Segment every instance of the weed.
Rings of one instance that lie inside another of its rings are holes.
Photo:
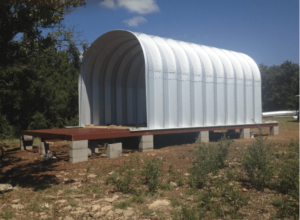
[[[88,172],[91,170],[92,166],[87,166],[86,169],[87,173]]]
[[[77,207],[78,205],[78,203],[74,201],[70,201],[69,204],[71,207]]]
[[[216,149],[216,154],[218,166],[221,168],[224,167],[226,158],[228,154],[228,150],[230,146],[233,142],[234,141],[224,135],[226,134],[224,133],[222,137],[218,142]]]
[[[172,207],[176,207],[181,205],[181,202],[176,199],[172,199],[174,200],[171,200],[171,205]]]
[[[284,204],[284,203],[281,197],[276,197],[273,201],[273,205],[278,207],[282,207]]]
[[[160,188],[158,189],[165,190],[172,190],[173,188],[173,186],[167,183],[160,183],[158,187]]]
[[[297,200],[299,199],[299,140],[295,141],[296,140],[292,140],[289,145],[289,150],[285,157],[284,158],[281,171],[280,169],[279,178],[279,189],[282,193],[286,193],[288,194]]]
[[[141,165],[139,157],[135,156],[135,154],[130,154],[130,159],[129,161],[125,161],[122,166],[118,169],[115,170],[112,175],[107,178],[106,183],[107,185],[111,183],[115,186],[117,190],[123,193],[131,193],[135,194],[137,193],[136,188],[141,184],[140,169]]]
[[[135,203],[139,203],[140,204],[144,203],[145,199],[145,196],[144,195],[140,195],[138,196],[134,196],[130,201],[130,202]]]
[[[244,170],[245,170],[249,177],[251,182],[253,183],[257,190],[259,190],[263,191],[265,187],[269,182],[273,176],[275,171],[274,167],[272,163],[273,159],[270,153],[270,149],[272,145],[271,143],[267,142],[267,139],[262,137],[260,134],[255,140],[253,144],[250,146],[248,148],[242,159],[242,166]],[[261,128],[259,128],[260,132],[261,134]]]
[[[114,205],[115,208],[120,209],[126,209],[131,205],[130,201],[124,201],[120,202]]]
[[[217,158],[216,149],[215,147],[210,145],[211,144],[205,144],[204,142],[200,142],[199,144],[195,146],[193,153],[194,156],[193,165],[189,170],[190,175],[189,178],[189,182],[191,186],[191,187],[195,187],[202,188],[204,183],[208,180],[208,174],[212,174],[215,175],[219,172],[219,167],[217,162]]]
[[[161,175],[161,166],[162,162],[159,160],[153,159],[151,160],[146,160],[144,170],[142,171],[142,175],[143,175],[145,179],[145,183],[148,187],[148,190],[151,192],[155,192],[159,185],[159,178]]]
[[[153,211],[151,210],[144,210],[142,213],[142,215],[150,216],[151,215]]]
[[[169,165],[169,169],[168,171],[171,175],[168,179],[167,183],[168,181],[168,183],[173,182],[175,182],[177,185],[178,186],[180,187],[184,185],[184,182],[182,173],[174,171],[173,169],[173,165],[171,164]]]
[[[292,140],[289,145],[289,150],[285,156],[283,157],[283,161],[279,175],[278,184],[278,190],[283,193],[287,194],[290,197],[283,201],[283,203],[277,213],[277,216],[280,217],[292,216],[296,219],[300,218],[299,217],[299,140]]]
[[[196,220],[203,219],[204,217],[205,212],[197,207],[191,207],[187,205],[184,205],[179,211],[175,211],[173,215],[173,219],[191,220]]]
[[[12,219],[14,216],[14,211],[9,209],[4,210],[1,214],[0,212],[0,217],[4,219]]]

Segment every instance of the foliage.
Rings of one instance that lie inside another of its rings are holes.
[[[272,145],[271,143],[267,142],[267,139],[260,135],[255,139],[255,140],[253,144],[248,148],[244,155],[242,159],[242,166],[243,168],[249,176],[250,180],[258,190],[264,191],[264,189],[267,185],[273,176],[275,171],[274,167],[272,163],[273,159],[272,155],[271,157],[270,149]]]
[[[144,177],[145,183],[148,187],[149,192],[154,192],[158,188],[160,181],[159,183],[159,178],[161,175],[161,164],[162,164],[161,160],[153,159],[151,160],[147,160],[146,159],[144,168],[142,172],[142,176]]]
[[[30,0],[21,0],[17,1],[7,0],[2,0],[0,3],[0,19],[1,23],[0,28],[0,69],[10,66],[26,64],[32,56],[38,56],[40,51],[42,51],[53,45],[53,40],[50,35],[45,35],[44,30],[55,29],[53,28],[59,29],[63,23],[64,16],[76,8],[85,5],[84,0],[69,0],[59,1],[37,0],[34,1]],[[22,36],[21,40],[16,39],[21,36]]]
[[[198,143],[195,148],[193,152],[194,159],[193,161],[193,165],[190,169],[190,175],[189,177],[191,187],[202,187],[205,182],[209,180],[209,176],[216,175],[218,174],[220,168],[224,167],[224,162],[228,154],[228,149],[232,142],[232,141],[224,136],[218,143],[218,145],[216,146],[210,144],[206,144],[203,142]]]
[[[172,164],[169,165],[169,169],[168,171],[170,175],[170,177],[169,177],[167,182],[169,183],[171,182],[175,182],[177,185],[178,186],[180,187],[184,185],[183,176],[181,172],[174,171]]]
[[[12,219],[14,216],[14,211],[9,209],[5,209],[1,211],[3,212],[0,213],[0,217],[4,219]]]
[[[123,193],[131,193],[136,194],[137,192],[136,188],[141,185],[140,176],[140,170],[141,162],[139,157],[138,157],[134,154],[130,154],[130,158],[129,161],[124,161],[123,165],[119,168],[115,170],[114,171],[112,175],[107,178],[106,182],[107,186],[109,184],[113,184],[116,188],[119,191]]]
[[[295,110],[299,109],[299,98],[294,96],[299,94],[299,65],[295,63],[289,62],[291,61],[287,61],[278,66],[276,65],[269,67],[262,64],[259,66],[261,74],[262,80],[262,107],[263,111],[289,110]]]
[[[78,124],[78,97],[77,90],[78,74],[81,62],[80,59],[80,53],[77,47],[78,41],[76,38],[74,30],[65,28],[63,24],[64,16],[75,8],[85,5],[84,0],[49,1],[43,0],[31,1],[27,0],[15,1],[4,0],[0,2],[0,77],[0,130],[1,138],[10,138],[19,134],[20,130],[59,127]],[[87,46],[83,45],[85,51]]]
[[[114,205],[115,208],[120,209],[126,209],[131,205],[130,202],[125,201],[121,201],[123,202],[120,202]]]
[[[148,187],[148,191],[152,193],[156,191],[156,189],[160,186],[160,182],[159,178],[162,176],[161,171],[161,164],[162,164],[161,160],[154,159],[150,160],[146,160],[142,162],[141,159],[134,154],[130,154],[130,160],[124,162],[120,168],[114,170],[113,174],[106,179],[106,184],[113,184],[119,192],[127,193],[138,194],[138,188],[142,183]]]
[[[244,206],[248,205],[249,197],[244,197],[242,192],[239,188],[237,184],[230,184],[220,178],[215,178],[211,176],[211,180],[205,184],[202,191],[196,193],[196,199],[193,203],[193,206],[183,205],[180,211],[174,212],[174,219],[203,219],[206,214],[210,213],[211,217],[217,217],[226,218],[229,214],[233,220],[241,217],[238,211]]]
[[[280,206],[281,207],[278,211],[277,215],[280,217],[293,216],[297,219],[299,218],[299,140],[292,140],[289,145],[289,150],[283,159],[283,163],[281,165],[281,169],[279,175],[279,179],[278,190],[283,193],[287,194],[288,197],[285,198]]]

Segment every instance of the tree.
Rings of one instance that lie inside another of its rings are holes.
[[[65,15],[69,13],[77,7],[84,6],[85,4],[84,0],[1,0],[0,3],[0,69],[10,65],[23,64],[27,62],[27,58],[53,44],[52,39],[49,35],[44,35],[43,30],[56,28],[61,26]],[[17,35],[22,35],[22,40],[16,40]]]
[[[299,65],[295,63],[289,62],[291,61],[287,61],[278,66],[274,65],[270,67],[262,64],[259,66],[261,74],[262,80],[262,105],[263,111],[289,110],[299,110],[299,98],[294,96],[299,95]]]
[[[29,129],[60,127],[67,125],[77,125],[78,115],[78,74],[81,63],[80,58],[80,53],[77,47],[74,37],[74,30],[66,29],[63,24],[64,16],[72,11],[74,8],[85,5],[84,0],[26,0],[14,1],[2,0],[0,3],[0,125],[0,138],[7,138],[13,135],[18,135],[20,130]],[[83,44],[84,50],[88,47]],[[19,39],[15,38],[20,35]]]

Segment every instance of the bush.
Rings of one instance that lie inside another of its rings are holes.
[[[160,182],[159,183],[159,178],[161,175],[161,167],[162,161],[154,159],[147,161],[145,161],[145,166],[142,172],[142,174],[144,177],[145,183],[148,187],[148,189],[150,192],[154,192],[158,187]]]
[[[299,218],[299,140],[292,140],[289,145],[289,150],[283,159],[283,161],[279,175],[279,180],[278,189],[279,191],[288,195],[288,197],[284,199],[279,210],[278,209],[277,216],[279,217],[294,216],[295,220]]]
[[[281,167],[282,167],[279,174],[279,189],[282,193],[286,193],[288,194],[297,200],[299,199],[299,140],[295,141],[296,140],[292,140],[289,145],[289,150],[283,159],[283,163]]]
[[[190,174],[189,178],[191,187],[198,187],[202,188],[204,183],[210,179],[208,174],[213,175],[217,175],[220,168],[223,168],[226,158],[228,154],[228,149],[232,142],[232,141],[223,136],[219,142],[217,146],[215,146],[201,142],[196,146],[193,152],[194,159],[192,168],[189,169]]]
[[[107,185],[111,183],[115,186],[117,190],[123,193],[131,193],[135,194],[137,193],[136,188],[141,184],[140,181],[140,176],[139,178],[141,164],[140,162],[140,158],[135,156],[134,154],[130,154],[130,160],[127,162],[125,161],[122,166],[118,169],[114,170],[113,175],[109,176],[106,182]]]
[[[115,170],[113,174],[105,181],[107,185],[110,183],[114,185],[119,192],[137,194],[137,188],[143,183],[148,186],[148,191],[153,192],[157,189],[160,183],[159,177],[162,176],[161,171],[161,167],[162,161],[154,159],[150,160],[146,160],[142,165],[140,158],[131,153],[130,159],[127,163],[126,160],[121,167]]]
[[[251,182],[253,183],[257,190],[264,191],[264,189],[267,185],[273,176],[275,171],[274,166],[272,166],[273,157],[271,156],[270,149],[272,145],[271,143],[267,142],[267,139],[262,137],[263,136],[259,135],[254,142],[248,149],[245,153],[242,159],[242,166],[244,170],[245,170],[249,177]]]

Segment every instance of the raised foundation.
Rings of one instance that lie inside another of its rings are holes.
[[[245,139],[250,138],[250,128],[242,128],[244,129],[240,129],[240,137],[241,139]]]
[[[228,129],[227,132],[229,134],[235,134],[235,129]]]
[[[89,154],[91,155],[99,152],[98,145],[98,141],[88,141],[88,151],[87,149],[88,154]]]
[[[139,150],[142,152],[151,151],[155,148],[154,147],[153,135],[144,135],[146,136],[142,136],[140,137]]]
[[[40,155],[44,155],[48,153],[49,147],[49,143],[45,142],[40,142],[38,147],[38,151]]]
[[[279,135],[279,126],[273,126],[275,127],[270,127],[270,134],[273,135]]]
[[[71,163],[75,163],[79,162],[88,161],[88,140],[84,140],[80,141],[70,141],[70,161]]]
[[[20,146],[21,150],[32,150],[33,146],[34,137],[29,135],[21,135],[20,138]]]
[[[208,143],[209,141],[209,131],[200,131],[197,138],[197,141]]]
[[[122,156],[122,143],[115,143],[113,144],[108,144],[107,147],[106,152],[106,156],[109,158],[116,158]]]

